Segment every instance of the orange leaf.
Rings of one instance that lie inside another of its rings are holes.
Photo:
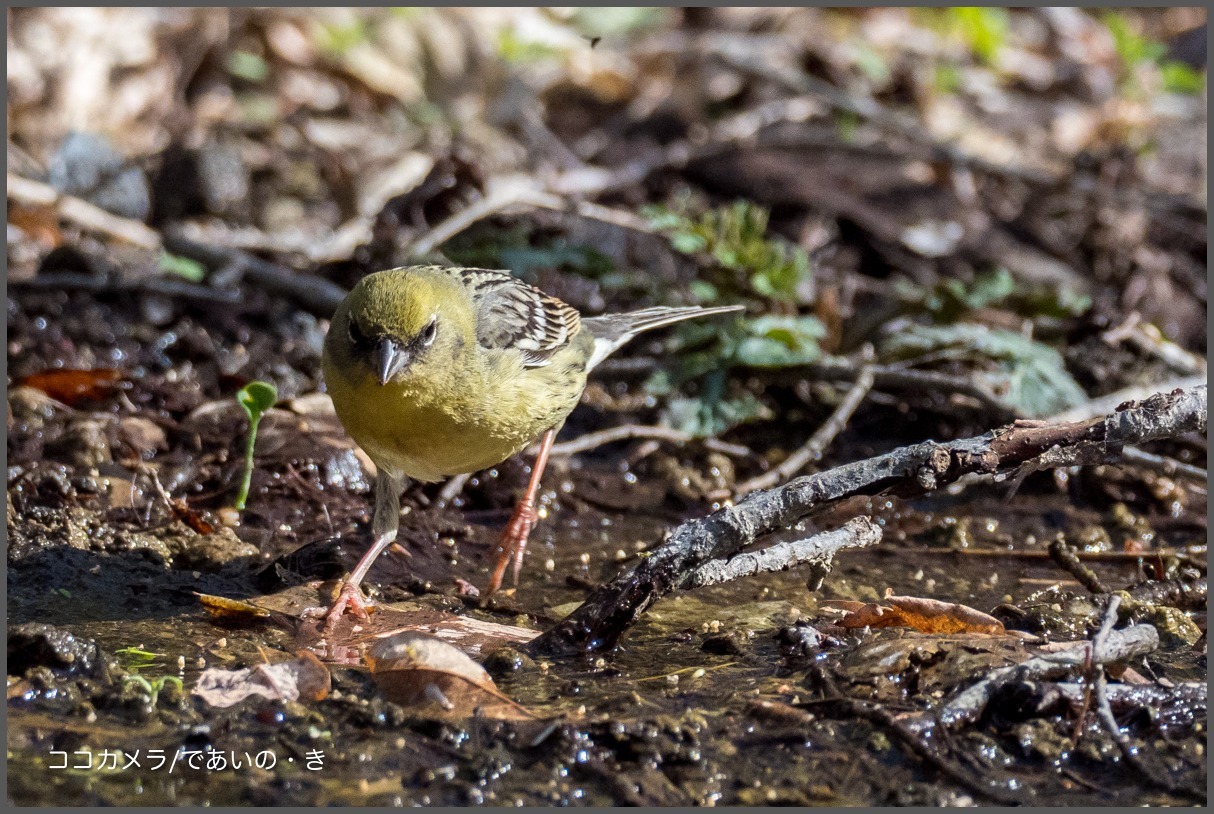
[[[927,598],[889,596],[881,604],[870,603],[850,611],[839,623],[843,628],[884,627],[906,627],[927,633],[945,634],[967,632],[971,633],[1000,634],[1006,633],[1003,624],[994,617],[966,606]]]
[[[59,228],[59,216],[55,205],[31,205],[10,201],[7,218],[8,223],[19,228],[34,240],[52,248],[59,246],[62,241],[62,235]]]
[[[112,369],[81,369],[61,368],[42,371],[19,379],[17,384],[29,386],[40,390],[56,400],[73,407],[83,402],[99,400],[113,393],[122,377],[122,372]]]

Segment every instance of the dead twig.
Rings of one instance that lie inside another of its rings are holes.
[[[871,345],[866,345],[862,353],[862,364],[854,382],[829,418],[809,439],[805,444],[786,458],[780,465],[768,472],[739,484],[732,490],[735,496],[742,497],[752,492],[772,487],[796,474],[812,461],[818,459],[822,453],[845,427],[853,414],[873,387],[875,378],[872,363],[874,353]],[[730,497],[726,489],[721,493],[709,494],[709,499],[718,500]]]
[[[853,519],[838,529],[818,534],[802,540],[781,543],[759,551],[742,553],[727,559],[714,560],[703,565],[689,576],[679,588],[692,589],[726,582],[760,573],[782,571],[806,563],[812,563],[828,568],[837,552],[844,549],[862,548],[878,544],[882,537],[881,528],[870,518],[861,517]]]
[[[1189,788],[1173,779],[1164,767],[1149,765],[1155,761],[1148,761],[1147,757],[1121,730],[1112,710],[1108,693],[1106,673],[1103,661],[1096,666],[1093,685],[1096,715],[1102,726],[1118,746],[1126,763],[1132,767],[1148,782],[1155,786],[1171,792],[1179,791],[1196,795],[1204,800],[1206,795],[1198,788]],[[1103,651],[1118,616],[1117,612],[1122,598],[1114,593],[1110,598],[1101,627],[1093,639],[1091,647],[1093,654]]]
[[[582,435],[575,439],[554,445],[551,451],[552,456],[569,456],[591,450],[603,445],[624,440],[649,439],[664,441],[679,445],[696,442],[702,443],[705,449],[739,457],[748,457],[754,455],[750,449],[742,445],[728,443],[712,438],[699,439],[689,434],[667,427],[640,425],[624,425]]]
[[[1168,477],[1181,476],[1204,486],[1208,480],[1208,470],[1165,457],[1149,453],[1134,447],[1127,447],[1123,452],[1123,460],[1127,463],[1141,465],[1159,472]]]
[[[539,653],[577,653],[611,648],[644,611],[708,562],[728,556],[754,543],[759,536],[790,526],[811,513],[851,496],[885,494],[913,496],[937,490],[966,474],[977,472],[1003,479],[1026,469],[1095,464],[1115,460],[1125,445],[1206,430],[1207,389],[1204,385],[1189,390],[1157,395],[1102,418],[1073,423],[1018,422],[981,436],[943,444],[926,442],[794,480],[776,489],[756,493],[707,517],[686,523],[675,529],[668,541],[647,559],[598,590],[559,625],[534,640],[528,647]]]
[[[912,369],[897,365],[872,365],[871,370],[875,388],[927,392],[952,393],[970,397],[992,411],[995,420],[1009,420],[1020,416],[1015,408],[970,378],[937,372]],[[855,380],[862,374],[862,369],[846,360],[816,362],[808,368],[809,372],[827,379]]]
[[[935,721],[952,730],[978,719],[999,687],[1013,682],[1071,680],[1084,673],[1089,663],[1099,665],[1121,663],[1152,652],[1160,646],[1158,632],[1153,626],[1143,624],[1107,633],[1099,648],[1086,641],[1076,643],[1067,649],[1034,657],[1020,664],[995,670],[982,680],[954,696],[940,711],[934,719],[926,715],[916,718],[915,726],[929,728]]]
[[[1092,569],[1082,563],[1076,555],[1076,550],[1067,544],[1064,535],[1060,534],[1050,544],[1048,549],[1049,555],[1063,570],[1075,577],[1081,585],[1093,594],[1104,595],[1110,593]]]
[[[566,457],[588,451],[610,443],[626,440],[647,439],[664,441],[676,444],[699,442],[708,450],[738,457],[749,457],[753,455],[752,450],[742,445],[727,443],[714,438],[699,438],[672,428],[643,425],[623,425],[583,435],[577,438],[553,446],[549,454],[554,457]],[[453,476],[444,486],[437,497],[438,506],[446,506],[460,494],[474,473]]]
[[[444,485],[437,498],[436,502],[438,507],[444,507],[450,504],[463,490],[467,483],[472,477],[474,473],[465,473],[454,476]]]
[[[239,249],[209,245],[191,236],[185,228],[167,230],[164,239],[165,248],[174,253],[200,262],[213,271],[212,282],[220,282],[231,287],[244,279],[272,293],[289,297],[317,316],[329,318],[347,293],[343,287],[321,277],[296,271],[285,266],[262,259]]]
[[[140,221],[116,215],[80,198],[60,193],[50,185],[8,173],[6,177],[8,198],[26,205],[54,207],[59,217],[84,229],[101,233],[150,251],[161,249],[161,238],[157,232]]]

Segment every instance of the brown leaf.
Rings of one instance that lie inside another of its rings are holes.
[[[229,707],[251,696],[258,696],[278,700],[320,701],[330,693],[331,679],[328,669],[311,652],[301,651],[295,659],[274,664],[232,671],[213,668],[203,672],[193,692],[212,706]]]
[[[271,616],[271,611],[248,602],[229,598],[206,594],[196,593],[201,603],[213,620],[226,623],[240,622],[247,623],[256,619],[263,619]]]
[[[84,402],[100,400],[114,392],[122,378],[122,372],[112,369],[76,369],[62,368],[45,370],[19,379],[17,384],[33,387],[61,402],[74,407]]]
[[[58,247],[62,242],[62,234],[59,227],[59,216],[57,208],[53,205],[41,205],[25,204],[15,201],[10,201],[7,219],[8,223],[19,228],[34,240],[50,248]]]
[[[369,648],[366,657],[376,683],[385,697],[395,702],[438,717],[467,718],[475,715],[502,720],[530,720],[537,716],[499,692],[485,669],[453,646],[434,637],[417,633],[400,633],[379,641]]]
[[[864,604],[857,608],[847,608],[850,612],[838,623],[843,628],[854,628],[907,627],[926,633],[946,634],[967,632],[971,633],[1000,634],[1006,633],[1003,624],[996,618],[966,606],[927,598],[890,596],[885,598],[881,604],[873,603]]]
[[[213,534],[216,530],[215,526],[205,519],[201,513],[191,508],[184,498],[170,498],[169,505],[176,518],[184,523],[197,533],[201,535]]]

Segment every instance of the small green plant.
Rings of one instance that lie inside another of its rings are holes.
[[[930,313],[937,324],[951,324],[958,321],[967,313],[983,308],[998,307],[1031,319],[1040,317],[1063,318],[1081,315],[1091,306],[1090,297],[1062,286],[1044,286],[1017,282],[1008,270],[1001,266],[977,275],[969,283],[953,278],[944,278],[930,288],[921,287],[908,281],[895,282],[895,289],[903,303]]]
[[[949,31],[967,45],[980,62],[988,66],[993,65],[999,51],[1004,45],[1010,24],[1010,15],[1008,9],[995,7],[954,7],[944,11]]]
[[[249,430],[246,443],[244,469],[241,487],[234,505],[237,510],[244,510],[250,489],[254,462],[254,449],[258,426],[261,418],[277,401],[277,391],[273,384],[260,381],[253,381],[236,393],[237,400],[245,410],[249,420]]]
[[[353,19],[347,22],[337,23],[317,23],[314,29],[314,41],[320,49],[334,56],[340,56],[344,55],[356,47],[368,42],[370,38],[370,33],[367,22],[362,19]]]
[[[180,692],[184,686],[182,681],[178,676],[166,675],[150,680],[143,675],[126,675],[123,680],[124,685],[134,685],[144,690],[149,696],[153,707],[157,704],[159,694],[167,684],[173,684]]]
[[[196,260],[172,254],[163,250],[158,261],[162,271],[182,278],[191,282],[201,282],[205,279],[206,271],[204,266]]]
[[[150,664],[159,658],[163,658],[164,654],[155,653],[144,650],[139,647],[132,646],[119,649],[115,651],[115,655],[119,656],[123,662],[125,667],[130,670],[137,670]]]
[[[915,325],[886,338],[878,350],[879,359],[886,363],[901,362],[917,366],[921,362],[947,360],[966,367],[969,378],[1000,399],[1018,415],[1033,418],[1047,417],[1086,401],[1087,395],[1067,370],[1062,355],[1051,347],[1018,333],[970,323],[942,326]]]
[[[662,423],[697,437],[716,436],[743,423],[770,418],[772,411],[749,391],[729,388],[726,373],[733,368],[768,369],[793,368],[821,360],[824,355],[818,342],[826,335],[825,326],[813,315],[770,315],[754,317],[740,316],[731,321],[721,320],[716,324],[689,322],[676,334],[680,351],[677,364],[671,369],[657,371],[646,384],[647,391],[657,396],[671,396],[662,413]],[[678,387],[694,380],[700,387],[696,396],[676,395]]]
[[[748,288],[761,296],[786,302],[799,302],[804,299],[811,277],[810,259],[804,250],[780,238],[766,234],[770,215],[767,210],[748,201],[740,200],[732,204],[707,211],[697,216],[660,206],[647,207],[641,211],[654,230],[666,235],[675,250],[685,254],[708,254],[722,269],[741,274]]]
[[[1163,88],[1168,92],[1188,94],[1200,93],[1205,87],[1204,73],[1196,70],[1184,63],[1166,58],[1168,48],[1164,43],[1153,41],[1138,33],[1130,18],[1122,12],[1108,11],[1100,17],[1114,39],[1114,47],[1124,66],[1123,87],[1139,90],[1136,84],[1135,72],[1139,66],[1145,63],[1157,66]]]

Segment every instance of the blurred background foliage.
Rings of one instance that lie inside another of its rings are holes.
[[[661,420],[699,436],[777,414],[766,390],[727,372],[793,370],[824,361],[845,362],[867,342],[883,363],[972,377],[1018,414],[1042,417],[1085,396],[1058,347],[1076,333],[1134,312],[1189,350],[1204,352],[1204,227],[1205,189],[1204,10],[955,8],[794,9],[556,8],[494,9],[12,9],[8,27],[9,170],[163,231],[186,229],[202,242],[250,252],[347,286],[369,270],[423,259],[507,268],[589,312],[656,302],[747,303],[747,314],[723,325],[684,324],[669,347],[679,359],[647,377],[648,393],[666,399]],[[10,214],[9,261],[17,278],[35,276],[48,256],[70,239],[21,204]],[[495,206],[433,242],[433,229],[491,195],[495,182],[518,176],[561,199],[561,206]],[[200,283],[212,272],[199,259],[161,251],[149,271]]]

